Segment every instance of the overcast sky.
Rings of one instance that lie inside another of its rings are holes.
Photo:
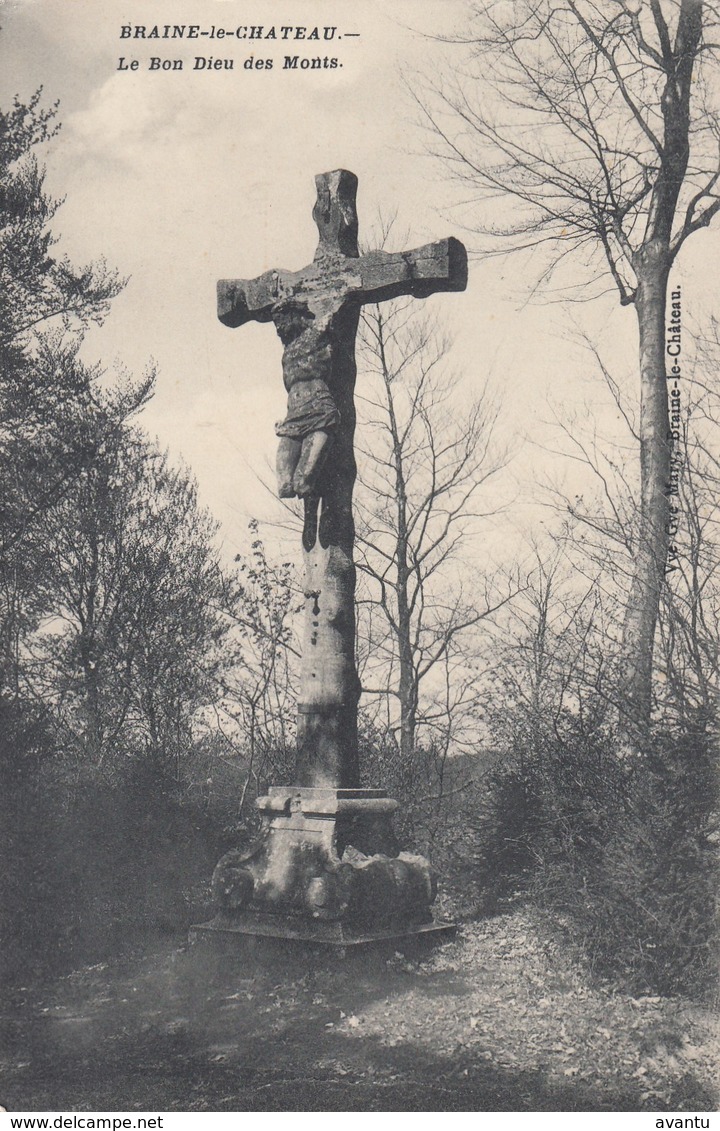
[[[244,548],[248,517],[272,513],[272,502],[257,484],[275,453],[274,422],[285,414],[280,345],[272,326],[253,324],[231,331],[215,319],[215,284],[218,277],[251,277],[274,266],[298,269],[312,259],[317,237],[311,216],[316,172],[346,167],[358,174],[361,238],[378,214],[396,209],[413,246],[451,234],[464,235],[448,210],[452,194],[439,166],[423,154],[423,139],[400,73],[441,68],[447,48],[422,32],[449,32],[462,24],[465,0],[107,0],[4,0],[2,14],[0,95],[5,106],[16,91],[24,98],[43,83],[48,101],[59,99],[62,131],[45,152],[50,188],[67,199],[54,222],[64,249],[76,261],[103,256],[130,280],[105,325],[88,339],[86,355],[139,372],[151,358],[159,365],[158,393],[142,419],[146,428],[189,464],[200,483],[202,497],[221,522],[227,551]],[[546,459],[527,439],[546,440],[554,405],[579,405],[600,395],[588,380],[590,365],[564,338],[569,325],[561,308],[526,304],[518,267],[495,260],[472,263],[468,292],[428,299],[447,321],[454,337],[453,360],[469,391],[486,375],[505,393],[505,435],[518,454],[502,490],[527,500]],[[121,38],[121,27],[125,24],[221,26],[337,26],[340,40],[315,44],[241,40],[145,40]],[[592,313],[615,357],[633,366],[633,314],[607,303]],[[285,54],[337,56],[343,67],[300,72],[281,68]],[[195,55],[234,59],[232,71],[192,70]],[[147,65],[151,56],[184,60],[183,71],[151,72]],[[275,59],[272,71],[244,69],[249,56]],[[118,71],[119,57],[140,63],[138,71]],[[496,521],[513,525],[524,510]],[[692,277],[692,260],[685,258],[683,273]],[[705,255],[719,244],[711,234]]]

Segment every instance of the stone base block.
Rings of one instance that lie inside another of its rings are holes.
[[[433,924],[430,908],[435,896],[435,882],[428,861],[417,854],[398,851],[390,820],[398,804],[379,790],[290,787],[274,787],[256,802],[263,818],[260,836],[250,848],[231,851],[220,860],[213,878],[213,894],[219,915],[209,924],[192,929],[196,932],[231,932],[253,938],[284,939],[343,947],[446,930]]]
[[[195,925],[190,928],[189,937],[191,944],[203,943],[220,944],[226,949],[236,950],[244,947],[260,955],[266,954],[269,947],[278,953],[287,952],[288,948],[300,948],[323,952],[375,950],[416,954],[434,944],[448,941],[455,937],[457,926],[451,923],[426,923],[403,930],[363,931],[341,923],[321,923],[296,920],[289,916],[264,916],[260,914],[246,913],[240,921],[229,922],[221,916],[207,923]]]

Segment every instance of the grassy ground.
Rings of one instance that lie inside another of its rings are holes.
[[[203,946],[136,956],[78,971],[51,986],[19,989],[3,1009],[1,1102],[11,1111],[193,1111],[600,1111],[604,1110],[694,1112],[715,1111],[720,1025],[709,1011],[682,999],[633,998],[593,981],[540,919],[527,910],[464,926],[456,937],[418,961],[396,955],[289,961],[267,965],[221,956]]]

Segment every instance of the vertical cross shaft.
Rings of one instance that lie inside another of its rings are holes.
[[[355,579],[352,499],[356,470],[353,444],[355,425],[354,389],[356,376],[355,343],[361,305],[405,295],[424,297],[436,291],[464,290],[467,279],[467,261],[464,246],[451,238],[404,253],[371,252],[359,257],[357,241],[356,176],[339,169],[316,177],[317,199],[313,212],[320,238],[313,262],[300,272],[270,271],[253,280],[221,280],[218,285],[218,313],[221,321],[234,328],[250,320],[273,321],[284,346],[283,374],[288,396],[288,418],[277,426],[280,443],[281,494],[304,496],[305,518],[303,537],[306,603],[298,716],[297,786],[352,788],[359,786],[357,727],[357,707],[360,690],[355,661]]]

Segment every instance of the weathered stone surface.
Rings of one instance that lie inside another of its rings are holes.
[[[304,498],[305,613],[297,733],[296,785],[291,790],[274,788],[258,802],[263,822],[261,837],[249,850],[228,853],[218,865],[212,885],[220,913],[212,926],[261,936],[341,939],[386,936],[427,928],[435,887],[428,863],[420,857],[398,852],[390,822],[396,804],[378,791],[358,789],[357,709],[360,687],[355,664],[355,579],[352,499],[356,468],[353,448],[354,428],[355,342],[361,306],[407,295],[423,298],[437,291],[461,291],[467,283],[467,258],[464,246],[452,237],[402,253],[375,251],[359,256],[355,176],[343,169],[316,177],[317,198],[313,213],[320,237],[313,262],[300,271],[271,270],[252,280],[221,280],[218,284],[218,316],[225,325],[236,328],[251,320],[273,323],[283,344],[283,377],[288,396],[287,417],[279,423],[278,482],[280,496]]]
[[[394,930],[431,921],[430,907],[435,895],[435,883],[428,862],[421,856],[399,852],[390,823],[398,803],[376,790],[289,789],[276,787],[257,802],[263,816],[263,830],[257,841],[245,851],[229,851],[218,864],[213,879],[213,890],[222,922],[228,927],[247,921],[247,914],[281,913],[292,916],[305,915],[314,920],[341,921],[358,932]]]
[[[376,251],[345,262],[336,257],[317,260],[297,273],[281,269],[269,271],[253,280],[218,280],[218,317],[222,323],[234,329],[252,320],[266,322],[282,316],[282,305],[291,303],[320,315],[339,303],[375,303],[406,295],[425,297],[440,291],[464,291],[467,283],[467,258],[464,245],[452,236],[407,252],[395,253]]]

